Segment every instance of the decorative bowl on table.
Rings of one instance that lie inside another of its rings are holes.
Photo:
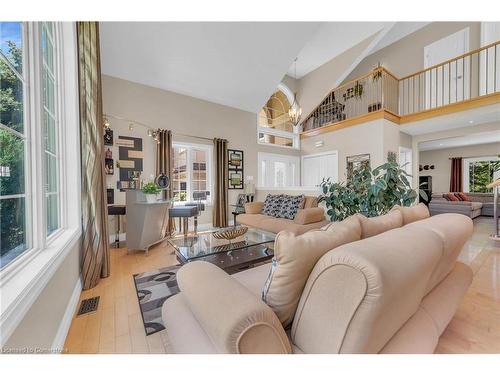
[[[248,227],[242,226],[233,226],[235,227],[224,228],[212,233],[213,237],[217,239],[224,239],[230,241],[238,237],[242,236],[248,231]]]

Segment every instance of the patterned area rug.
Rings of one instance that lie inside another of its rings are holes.
[[[146,335],[150,335],[165,329],[161,315],[161,308],[165,300],[179,292],[176,277],[176,273],[181,266],[177,265],[156,270],[134,275],[134,280],[139,303],[143,320]]]

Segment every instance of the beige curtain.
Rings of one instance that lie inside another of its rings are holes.
[[[82,240],[82,267],[83,289],[87,289],[95,287],[101,278],[108,277],[110,273],[110,261],[109,257],[107,213],[103,151],[104,147],[102,119],[102,103],[100,57],[99,32],[99,26],[97,22],[77,22],[79,74],[80,121],[82,182],[82,227],[83,231]]]
[[[168,177],[170,182],[169,188],[163,192],[163,199],[171,199],[173,195],[172,190],[173,151],[172,144],[172,132],[169,130],[160,130],[159,128],[158,132],[159,142],[157,143],[156,156],[156,175],[162,173]],[[175,224],[174,220],[170,217],[168,228],[168,234],[172,234],[175,229]]]
[[[213,226],[218,227],[228,227],[228,217],[227,213],[228,199],[228,162],[227,145],[228,141],[224,139],[214,138],[215,168],[214,204],[213,211]]]

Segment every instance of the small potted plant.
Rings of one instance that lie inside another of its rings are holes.
[[[146,201],[149,203],[153,203],[157,201],[157,194],[161,192],[161,190],[159,186],[153,182],[149,182],[143,186],[142,191],[145,195],[146,197]]]

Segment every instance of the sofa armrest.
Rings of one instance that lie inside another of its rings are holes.
[[[319,222],[325,220],[324,209],[320,207],[315,207],[313,208],[299,209],[293,221],[297,224],[304,225]]]
[[[291,347],[286,334],[279,320],[270,307],[236,280],[221,269],[210,263],[202,261],[196,261],[184,265],[177,273],[177,281],[183,297],[197,321],[211,340],[219,353],[291,353]]]
[[[262,210],[264,205],[264,202],[251,202],[245,204],[245,213],[250,214],[257,214],[261,213]]]

